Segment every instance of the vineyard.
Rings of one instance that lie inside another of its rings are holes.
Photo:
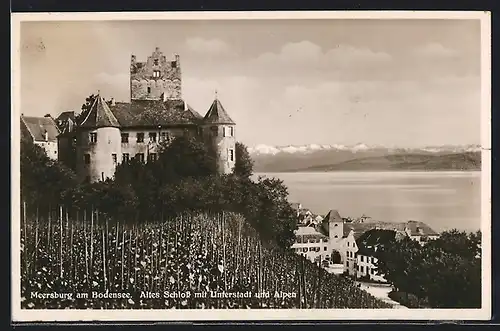
[[[330,274],[298,255],[262,244],[256,231],[248,225],[242,217],[233,213],[205,214],[184,214],[171,219],[160,219],[138,224],[126,224],[107,218],[96,210],[71,210],[60,207],[50,212],[42,212],[36,208],[23,208],[21,220],[21,304],[23,309],[131,309],[278,308],[392,308],[358,288],[351,280]],[[211,293],[211,291],[219,293],[256,293],[269,292],[270,296],[235,298],[196,297],[192,294],[188,297],[164,297],[162,293]],[[161,293],[160,298],[141,298],[141,292]],[[71,294],[57,299],[42,296],[48,293]],[[294,294],[275,297],[276,292]]]

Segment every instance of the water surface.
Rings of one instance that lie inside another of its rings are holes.
[[[481,174],[478,170],[471,172],[323,172],[291,173],[256,173],[255,177],[261,176],[281,178],[289,190],[289,200],[293,202],[301,202],[303,206],[310,209],[315,213],[323,215],[331,209],[337,209],[343,217],[358,217],[364,214],[378,220],[391,221],[404,221],[412,219],[425,222],[437,231],[455,228],[468,231],[475,231],[480,229],[481,217]]]

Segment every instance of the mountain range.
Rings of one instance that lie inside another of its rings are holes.
[[[248,149],[251,156],[254,161],[254,172],[283,172],[306,171],[384,171],[407,170],[424,170],[429,171],[436,170],[481,170],[481,147],[477,145],[453,146],[455,145],[429,146],[414,148],[372,146],[365,144],[359,144],[350,146],[342,145],[328,145],[311,144],[298,146],[294,145],[280,146],[258,145]]]

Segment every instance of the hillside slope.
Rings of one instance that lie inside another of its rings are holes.
[[[389,305],[358,288],[350,279],[330,274],[297,254],[262,244],[257,233],[241,216],[224,213],[216,215],[183,215],[176,218],[150,223],[144,222],[139,225],[126,225],[96,217],[93,223],[79,219],[51,223],[35,221],[35,217],[29,217],[23,225],[21,258],[22,274],[21,283],[22,309],[70,308],[117,309],[188,309],[217,308],[221,309],[250,308],[391,308]],[[124,293],[127,297],[107,299],[79,299],[72,297],[63,299],[35,298],[29,293],[52,293],[56,288],[58,293]],[[190,297],[164,297],[164,293],[191,293]],[[158,293],[159,297],[141,297],[141,291]],[[228,293],[229,297],[212,298],[212,293]],[[249,293],[249,297],[234,297],[239,293]],[[264,291],[270,296],[259,297]]]
[[[456,171],[477,170],[481,170],[481,156],[480,152],[465,152],[467,153],[447,154],[443,155],[423,154],[400,154],[381,156],[375,156],[349,160],[333,164],[325,165],[321,165],[304,168],[298,168],[288,171],[390,171],[407,170],[436,171],[441,170]]]

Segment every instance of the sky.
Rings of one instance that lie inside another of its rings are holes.
[[[237,139],[250,147],[255,145],[358,144],[408,147],[451,144],[480,144],[480,20],[367,20],[353,19],[305,20],[108,21],[21,22],[21,112],[30,116],[56,115],[67,110],[79,110],[86,97],[98,91],[106,98],[114,97],[118,101],[129,101],[129,71],[131,54],[135,54],[138,61],[144,61],[158,46],[170,60],[176,52],[180,56],[183,98],[201,114],[205,114],[217,93],[218,98],[235,122]]]

